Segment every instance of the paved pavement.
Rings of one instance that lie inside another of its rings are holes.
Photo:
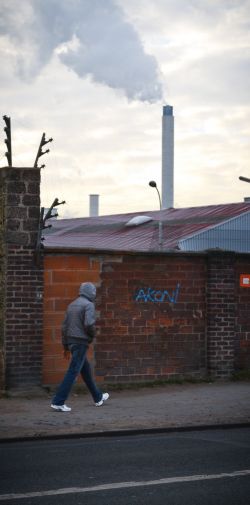
[[[52,396],[42,391],[39,395],[31,395],[24,397],[13,395],[9,398],[0,398],[0,440],[20,438],[33,438],[74,435],[102,434],[107,432],[134,431],[157,429],[175,429],[195,427],[243,424],[250,424],[250,382],[220,382],[212,383],[173,385],[168,385],[120,391],[110,391],[110,399],[101,407],[95,407],[89,394],[78,394],[72,393],[67,403],[73,410],[69,413],[54,412],[50,406]]]

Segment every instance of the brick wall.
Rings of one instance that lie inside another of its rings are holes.
[[[68,363],[62,359],[61,334],[61,325],[67,305],[77,296],[80,282],[93,281],[98,286],[97,308],[98,320],[97,324],[98,334],[94,349],[90,355],[93,361],[97,378],[100,382],[148,381],[174,377],[203,377],[207,372],[215,378],[228,378],[235,369],[250,368],[250,321],[249,314],[250,288],[240,287],[239,276],[243,273],[250,273],[249,255],[241,255],[219,252],[198,255],[178,254],[169,255],[157,254],[73,254],[45,252],[45,270],[43,276],[43,256],[39,265],[33,260],[37,237],[40,208],[40,170],[36,168],[23,168],[5,167],[0,170],[0,388],[46,384],[57,384],[63,376]]]
[[[215,253],[207,255],[120,255],[54,254],[46,252],[45,261],[44,352],[43,384],[57,384],[63,376],[68,363],[62,358],[61,334],[61,325],[66,307],[78,294],[79,284],[85,281],[93,281],[97,286],[97,337],[94,348],[94,353],[91,357],[95,366],[95,374],[99,382],[114,383],[148,381],[180,377],[203,377],[208,374],[216,378],[228,378],[235,368],[246,368],[250,362],[250,324],[249,311],[250,289],[239,288],[239,274],[247,272],[250,265],[248,257],[225,253]]]
[[[207,296],[207,328],[208,350],[208,368],[210,375],[216,378],[227,378],[231,376],[234,371],[250,368],[250,318],[249,314],[250,300],[250,288],[245,288],[240,286],[240,274],[250,273],[250,263],[248,255],[237,255],[233,253],[223,253],[213,252],[208,255]]]
[[[59,254],[45,255],[44,290],[44,313],[43,358],[43,385],[54,385],[60,382],[69,363],[63,357],[61,338],[61,326],[67,306],[72,300],[78,296],[79,287],[82,282],[93,282],[97,285],[100,279],[99,274],[100,267],[98,259],[91,259],[88,255],[80,254],[69,255]],[[90,348],[89,358],[93,360],[93,347]]]
[[[0,391],[4,391],[5,387],[5,332],[5,307],[6,285],[6,272],[7,250],[5,236],[6,209],[6,190],[5,179],[2,173],[0,171]]]
[[[111,382],[147,381],[182,376],[203,376],[206,372],[205,300],[205,264],[203,259],[197,257],[195,261],[190,257],[181,257],[136,255],[119,257],[114,261],[103,258],[98,307],[100,311],[99,328],[100,335],[97,340],[95,349],[96,367],[96,374],[102,381]]]
[[[34,254],[37,238],[40,208],[40,170],[36,168],[20,168],[8,167],[0,169],[0,195],[2,224],[0,230],[1,264],[1,282],[3,286],[3,295],[1,303],[1,336],[5,359],[3,374],[7,387],[15,387],[27,385],[41,385],[42,347],[42,325],[43,265],[37,266],[34,260]]]
[[[235,274],[235,255],[230,253],[219,254],[213,253],[208,255],[207,299],[207,326],[208,348],[208,367],[212,376],[218,378],[226,378],[230,376],[234,369],[234,358],[236,331],[235,322],[237,307],[235,292],[236,283]]]
[[[238,302],[238,308],[236,316],[236,328],[238,337],[236,341],[235,352],[235,366],[236,370],[243,370],[250,369],[250,287],[246,287],[240,286],[240,274],[246,274],[250,275],[250,258],[243,256],[236,260],[236,295]]]
[[[46,254],[45,259],[44,350],[43,384],[57,384],[63,376],[68,363],[62,358],[61,333],[61,325],[67,305],[77,296],[80,282],[91,281],[97,283],[97,312],[98,316],[97,327],[98,334],[94,350],[95,371],[98,382],[122,382],[152,380],[180,376],[203,376],[206,372],[205,301],[205,264],[203,259],[196,258],[196,263],[190,258],[139,256],[100,256]]]

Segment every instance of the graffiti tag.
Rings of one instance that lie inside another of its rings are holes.
[[[135,293],[134,298],[136,302],[140,301],[147,302],[159,303],[167,302],[175,304],[177,303],[178,298],[180,290],[180,285],[181,284],[177,283],[176,288],[172,291],[171,295],[168,290],[164,289],[165,290],[155,290],[149,287],[147,288],[139,288]]]

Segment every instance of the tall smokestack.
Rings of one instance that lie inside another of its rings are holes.
[[[163,106],[162,126],[162,208],[169,208],[174,206],[174,124],[173,107],[168,105]]]
[[[99,214],[99,195],[97,194],[90,194],[89,197],[89,216],[92,217],[97,217]]]

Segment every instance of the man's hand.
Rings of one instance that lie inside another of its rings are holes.
[[[66,349],[64,349],[63,354],[64,359],[67,359],[67,361],[70,357],[70,351]]]

